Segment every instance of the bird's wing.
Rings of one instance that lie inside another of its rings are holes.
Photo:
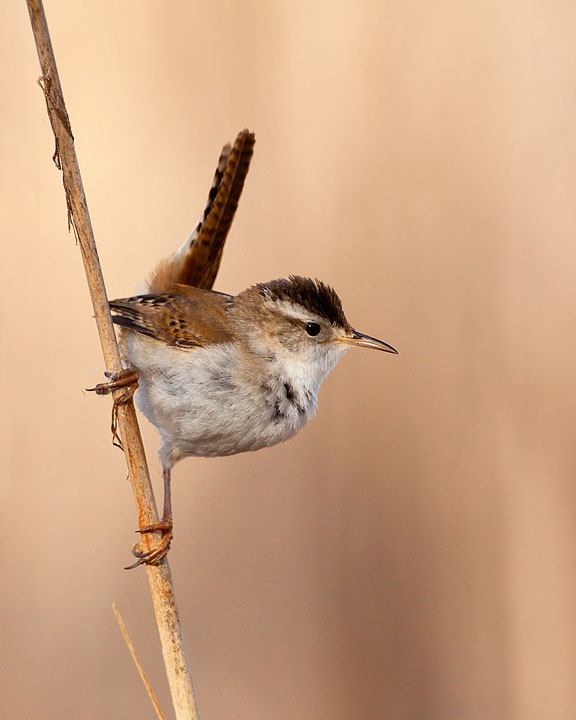
[[[110,301],[113,322],[132,331],[148,336],[168,345],[183,348],[202,347],[211,344],[229,342],[232,338],[226,315],[226,305],[233,297],[222,293],[186,287],[185,291],[160,294],[148,294]]]
[[[254,134],[244,129],[238,135],[233,145],[227,144],[223,148],[203,216],[186,241],[173,255],[159,263],[148,280],[148,288],[151,294],[169,293],[174,285],[186,285],[211,290],[218,271],[225,242],[235,214],[253,153],[255,138]]]

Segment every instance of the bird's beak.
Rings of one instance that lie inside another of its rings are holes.
[[[398,351],[390,345],[382,341],[354,330],[351,337],[345,337],[335,338],[336,341],[355,346],[371,348],[395,354],[398,354]]]

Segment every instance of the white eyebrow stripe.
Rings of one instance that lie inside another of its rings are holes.
[[[315,321],[322,323],[322,319],[314,313],[297,304],[282,300],[276,300],[272,301],[266,301],[266,304],[271,306],[274,310],[278,311],[287,317],[304,322]]]

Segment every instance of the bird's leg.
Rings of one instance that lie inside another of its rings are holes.
[[[125,404],[131,399],[138,386],[138,375],[133,369],[125,369],[118,372],[112,372],[106,371],[105,375],[109,378],[108,382],[98,384],[93,388],[86,389],[92,391],[99,395],[104,395],[108,394],[114,390],[122,387],[126,390],[115,401],[116,404]]]
[[[171,500],[171,470],[168,468],[163,468],[164,497],[164,505],[162,519],[136,531],[140,534],[160,531],[164,534],[158,546],[147,552],[141,552],[134,548],[133,553],[136,558],[138,558],[138,561],[125,569],[131,569],[143,564],[156,564],[165,557],[168,552],[173,536],[173,524]]]

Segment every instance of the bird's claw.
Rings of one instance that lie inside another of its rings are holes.
[[[133,548],[132,553],[137,559],[137,561],[124,569],[132,569],[144,564],[149,565],[156,565],[168,554],[173,537],[173,525],[171,521],[164,519],[140,529],[136,530],[137,533],[143,534],[158,531],[162,531],[163,535],[159,544],[151,550],[144,552],[138,551],[138,544]]]
[[[99,395],[104,395],[108,394],[114,390],[120,388],[124,388],[124,392],[115,400],[115,404],[126,404],[132,397],[138,386],[138,373],[131,369],[125,369],[118,372],[106,371],[104,374],[109,378],[108,382],[98,384],[93,388],[87,388],[87,391],[94,392]]]
[[[104,374],[109,378],[108,382],[99,384],[92,388],[85,389],[100,395],[105,395],[119,388],[123,388],[122,392],[115,397],[113,402],[111,424],[112,441],[114,445],[124,450],[121,439],[118,433],[118,406],[125,405],[130,402],[138,386],[138,373],[133,370],[128,368],[118,372],[106,371]]]

